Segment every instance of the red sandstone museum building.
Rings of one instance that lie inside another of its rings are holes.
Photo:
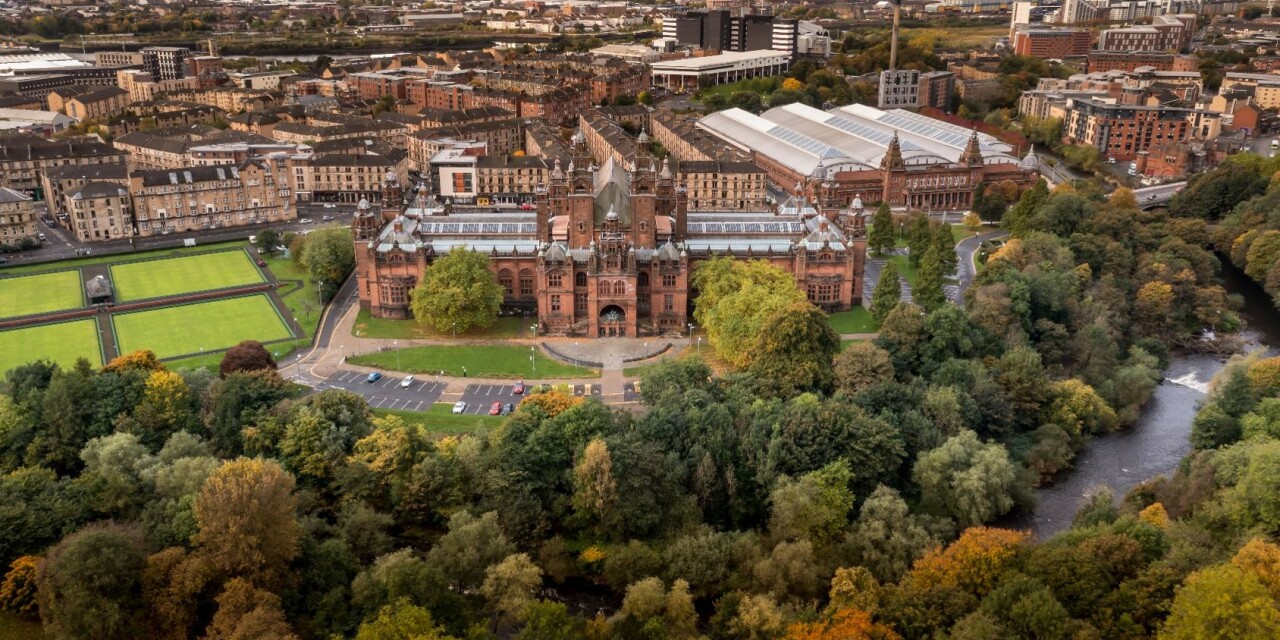
[[[642,153],[629,173],[611,160],[596,168],[580,135],[574,138],[574,160],[564,169],[557,163],[547,185],[538,187],[536,211],[464,212],[439,204],[423,186],[406,198],[393,174],[386,177],[381,213],[363,201],[353,222],[360,304],[378,318],[411,318],[410,293],[433,259],[461,247],[489,254],[494,275],[505,291],[504,309],[536,315],[539,333],[550,335],[604,337],[676,334],[684,332],[689,322],[689,274],[699,261],[718,256],[766,260],[793,273],[813,303],[829,311],[844,310],[861,301],[865,253],[864,220],[859,201],[854,209],[819,211],[798,193],[773,212],[687,212],[685,189],[675,183],[669,165]]]

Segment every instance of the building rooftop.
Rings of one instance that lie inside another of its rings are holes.
[[[787,53],[768,49],[759,50],[726,52],[716,55],[655,62],[651,64],[651,71],[688,71],[693,72],[706,71],[743,62],[763,61],[780,57],[789,58]]]

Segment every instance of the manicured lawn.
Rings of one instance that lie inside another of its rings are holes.
[[[955,243],[958,244],[959,242],[976,234],[970,231],[962,224],[951,224],[950,226]]]
[[[211,290],[262,282],[264,277],[244,250],[239,250],[112,265],[111,272],[117,300],[121,302],[162,297],[191,292]]]
[[[302,267],[295,265],[291,259],[262,256],[272,273],[279,281],[298,281],[298,283],[288,282],[279,291],[291,314],[305,330],[308,338],[314,337],[324,308],[318,302],[316,286]]]
[[[110,254],[45,263],[26,265],[11,265],[0,267],[0,275],[20,275],[81,267],[88,265],[111,264],[143,259],[204,253],[220,249],[241,248],[245,246],[245,242],[240,240],[190,247],[183,247],[148,251],[132,253]]]
[[[850,311],[834,313],[829,316],[829,323],[838,334],[872,333],[878,331],[879,326],[875,319],[868,310],[861,306],[854,306]]]
[[[900,274],[907,280],[908,284],[914,287],[917,274],[917,267],[912,265],[907,255],[895,255],[890,258],[897,264],[897,266]]]
[[[394,320],[372,317],[368,310],[360,310],[352,331],[358,337],[393,339],[453,339],[453,332],[440,333],[431,331],[414,320]],[[521,337],[532,337],[530,326],[536,321],[532,318],[510,317],[497,317],[489,327],[473,329],[457,333],[458,339],[503,339]]]
[[[290,330],[265,294],[261,294],[115,315],[112,320],[120,353],[128,353],[138,349],[150,349],[160,358],[199,354],[229,348],[241,341],[250,339],[265,342],[290,338]]]
[[[86,319],[59,323],[41,325],[0,331],[0,373],[34,360],[49,359],[65,367],[71,367],[79,357],[83,357],[96,366],[103,364],[96,320]]]
[[[77,308],[84,306],[83,290],[80,280],[80,272],[75,269],[13,278],[0,279],[0,317],[12,317],[38,314]]]
[[[429,433],[437,437],[465,434],[484,435],[501,424],[507,418],[500,416],[477,415],[463,414],[455,415],[451,413],[452,405],[448,403],[435,403],[426,412],[419,412],[385,409],[372,409],[376,415],[394,415],[403,419],[406,423],[420,425]]]
[[[38,621],[29,621],[4,611],[0,611],[0,640],[43,640],[47,637]]]
[[[444,371],[451,376],[462,376],[465,367],[466,376],[477,378],[533,379],[582,378],[599,377],[599,371],[565,364],[552,359],[539,348],[536,353],[536,370],[530,361],[530,347],[498,345],[442,345],[413,347],[380,352],[348,358],[354,364],[410,373],[432,373]]]

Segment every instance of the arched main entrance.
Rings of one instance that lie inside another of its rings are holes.
[[[626,325],[625,327],[626,314],[625,310],[616,305],[610,305],[602,308],[599,318],[599,327],[598,331],[600,337],[618,337],[626,335]]]

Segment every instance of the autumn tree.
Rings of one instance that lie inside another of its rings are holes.
[[[225,353],[219,365],[219,375],[224,378],[230,373],[240,371],[252,371],[276,368],[276,363],[270,353],[260,342],[252,340],[245,340],[234,346]]]
[[[38,615],[37,606],[37,571],[41,558],[33,556],[21,556],[13,561],[0,586],[0,610],[25,618],[34,618]]]
[[[163,369],[163,365],[152,351],[146,350],[137,350],[133,352],[115,357],[103,367],[102,371],[118,373],[128,371],[152,371]]]
[[[285,618],[279,597],[273,593],[256,588],[245,579],[235,578],[227,582],[217,600],[218,607],[203,640],[297,640]]]
[[[276,463],[268,460],[242,458],[225,462],[205,483],[193,506],[198,530],[192,541],[200,554],[226,576],[244,578],[254,585],[265,586],[276,585],[288,575],[289,564],[299,553],[299,529],[296,519],[297,500],[293,493],[294,479]]]
[[[888,260],[881,271],[876,286],[873,292],[871,304],[869,311],[878,322],[883,323],[888,315],[901,299],[901,286],[899,270],[896,261]]]
[[[596,524],[603,535],[615,530],[617,523],[612,521],[616,512],[614,508],[618,500],[617,483],[614,477],[612,459],[607,445],[603,439],[598,437],[591,440],[586,446],[573,470],[575,490],[572,501],[577,510]]]
[[[361,624],[355,636],[355,640],[453,640],[452,636],[447,635],[442,628],[435,623],[429,610],[411,604],[403,599],[380,609],[374,618]]]
[[[1160,640],[1199,640],[1205,638],[1225,640],[1243,640],[1280,637],[1280,612],[1277,608],[1275,599],[1257,575],[1232,564],[1226,564],[1203,569],[1188,576],[1174,598],[1167,621],[1160,631]]]
[[[894,368],[889,353],[869,342],[855,341],[834,357],[833,369],[835,377],[835,385],[838,390],[851,394],[880,383],[892,381],[894,377]]]
[[[791,625],[784,636],[784,640],[897,640],[901,637],[889,627],[873,622],[868,612],[855,609],[842,609],[831,615],[829,619],[810,623],[799,623]]]
[[[437,259],[427,268],[411,296],[411,307],[416,321],[437,332],[463,331],[490,326],[497,317],[505,292],[490,270],[490,258],[483,253],[463,248],[455,248],[446,255]]]
[[[896,229],[889,205],[882,202],[878,207],[872,218],[872,225],[867,237],[867,244],[872,252],[883,255],[894,247],[896,243]]]

